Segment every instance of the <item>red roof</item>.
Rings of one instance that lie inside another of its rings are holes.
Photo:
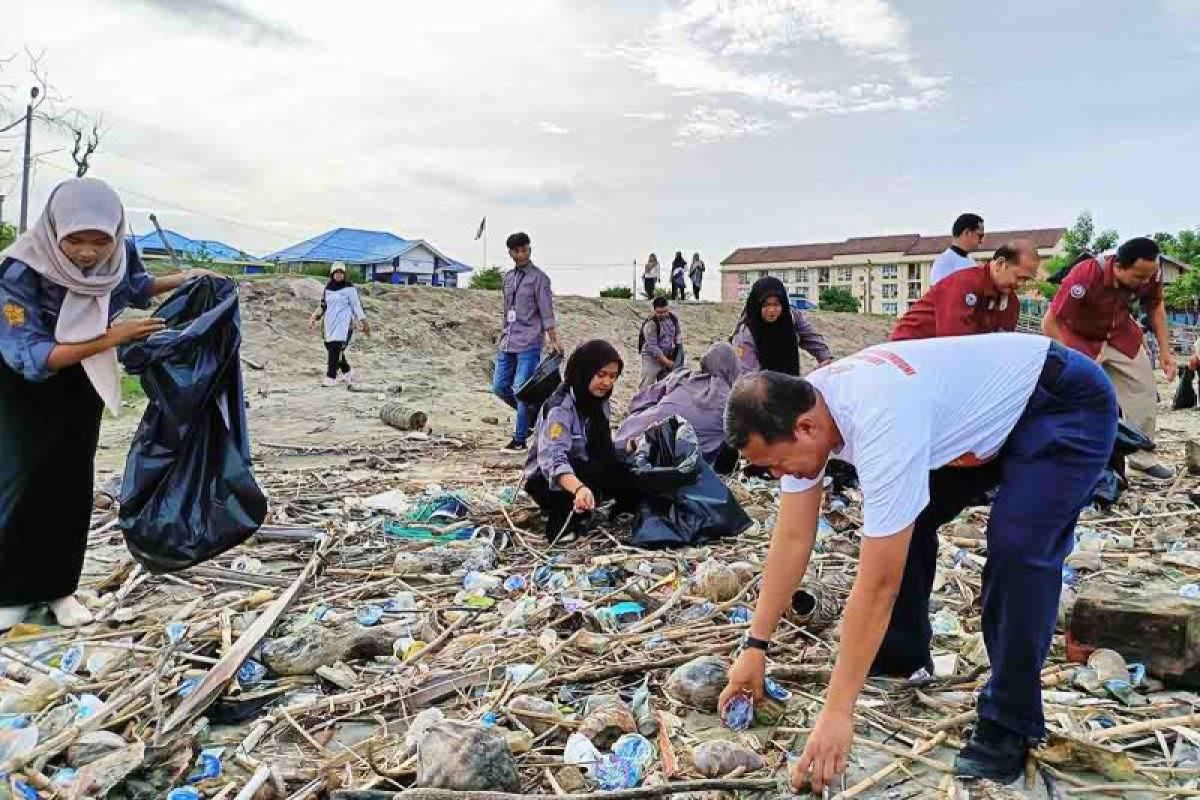
[[[851,238],[839,243],[819,243],[743,248],[737,250],[720,263],[727,265],[754,264],[831,260],[838,255],[860,255],[874,253],[900,252],[906,255],[931,255],[940,253],[950,246],[951,236],[922,236],[917,233]],[[1029,239],[1039,248],[1051,248],[1059,243],[1066,231],[1065,227],[1007,231],[989,231],[985,241],[990,245],[996,245],[1016,239]]]

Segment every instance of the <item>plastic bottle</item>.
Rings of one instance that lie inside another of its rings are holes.
[[[475,570],[471,570],[464,576],[462,585],[464,590],[469,591],[480,590],[484,592],[495,589],[501,586],[502,582],[499,577],[480,572]]]
[[[570,734],[564,749],[563,756],[564,763],[577,766],[589,775],[594,775],[598,764],[602,758],[601,754],[586,736],[578,732]]]
[[[1178,591],[1180,596],[1189,599],[1195,599],[1200,598],[1200,585],[1193,583],[1189,583],[1180,587]]]
[[[745,731],[750,728],[754,715],[754,706],[752,698],[745,694],[737,694],[728,701],[722,711],[722,722],[725,727],[735,731]]]

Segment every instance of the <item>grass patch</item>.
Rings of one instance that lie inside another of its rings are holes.
[[[123,400],[134,400],[141,399],[145,397],[140,381],[140,377],[129,375],[122,375],[121,382],[121,395]]]

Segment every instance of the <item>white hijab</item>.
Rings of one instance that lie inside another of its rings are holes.
[[[19,260],[48,280],[68,290],[56,321],[55,338],[58,343],[71,344],[90,341],[104,334],[108,328],[110,296],[126,275],[125,224],[124,208],[117,194],[103,181],[92,178],[68,179],[54,189],[41,216],[33,226],[0,254],[0,260],[6,257]],[[84,231],[101,231],[112,236],[116,244],[111,257],[85,272],[75,265],[62,251],[59,243],[69,235]],[[110,410],[117,413],[120,403],[120,373],[115,349],[111,348],[82,361],[82,365],[96,392]]]

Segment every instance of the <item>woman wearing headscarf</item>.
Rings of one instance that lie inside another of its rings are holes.
[[[33,606],[46,602],[60,625],[74,627],[92,622],[92,615],[74,596],[82,570],[93,500],[93,469],[103,408],[119,411],[121,391],[116,347],[151,335],[164,327],[161,319],[113,320],[126,307],[148,308],[152,297],[178,288],[192,275],[215,274],[202,270],[152,279],[146,272],[132,243],[127,241],[124,209],[116,193],[100,179],[71,179],[55,187],[38,222],[0,254],[0,527],[0,631],[21,623]]]
[[[629,415],[620,425],[614,440],[615,446],[622,451],[654,424],[677,415],[688,421],[695,431],[705,460],[723,473],[731,471],[737,462],[737,454],[724,441],[724,411],[733,384],[739,375],[738,359],[734,347],[725,341],[712,345],[701,359],[699,371],[681,370],[637,393],[632,400]]]
[[[804,313],[791,307],[785,287],[778,278],[768,276],[758,280],[752,287],[743,312],[731,341],[737,352],[742,373],[764,370],[773,371],[795,376],[800,376],[800,362],[798,348],[802,348],[816,359],[820,366],[832,361],[832,355],[825,341],[813,328]]]
[[[612,345],[603,340],[593,340],[580,345],[567,360],[563,382],[546,402],[539,416],[536,435],[525,466],[526,490],[547,516],[546,536],[552,543],[565,533],[569,520],[590,514],[606,496],[616,497],[619,504],[628,499],[631,484],[628,470],[614,447],[611,429],[610,396],[624,366],[622,358]]]
[[[647,299],[652,299],[655,295],[655,289],[660,277],[660,266],[657,257],[655,253],[651,253],[648,258],[644,267],[643,277],[644,283],[644,288]]]
[[[698,252],[695,252],[689,270],[689,275],[692,285],[695,300],[699,301],[701,293],[704,275],[706,267]]]
[[[671,284],[671,297],[681,302],[685,300],[686,292],[686,283],[687,263],[683,256],[681,251],[677,251],[672,263]]]
[[[345,264],[339,260],[331,264],[329,281],[324,289],[320,306],[309,319],[309,331],[313,330],[318,320],[323,319],[324,342],[327,354],[326,376],[321,383],[326,387],[335,386],[339,380],[339,370],[344,383],[353,384],[353,371],[345,355],[353,334],[353,327],[356,322],[363,334],[369,336],[369,328],[357,289],[349,282]]]

